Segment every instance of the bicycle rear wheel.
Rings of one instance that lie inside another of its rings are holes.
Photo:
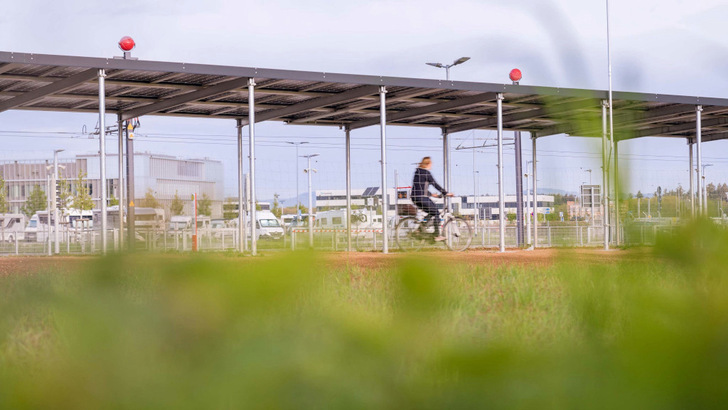
[[[457,251],[462,251],[468,248],[472,241],[473,235],[472,229],[466,220],[460,217],[453,217],[447,221],[443,227],[443,236],[445,236],[445,243],[450,250]]]
[[[425,235],[421,227],[421,223],[416,217],[407,217],[400,220],[395,229],[395,237],[398,247],[403,251],[416,251],[422,248],[425,242]]]

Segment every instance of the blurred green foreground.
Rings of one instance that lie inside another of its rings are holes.
[[[690,226],[671,238],[664,238],[648,256],[611,263],[570,257],[567,252],[553,267],[517,266],[491,267],[487,260],[479,266],[445,264],[422,254],[389,268],[370,270],[324,263],[317,255],[301,253],[254,259],[217,256],[124,255],[89,261],[84,271],[72,274],[50,272],[0,277],[0,408],[106,408],[264,408],[268,409],[333,408],[559,408],[652,409],[724,407],[728,399],[728,236],[707,223]]]

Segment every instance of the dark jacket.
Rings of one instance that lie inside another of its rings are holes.
[[[417,168],[414,175],[411,192],[411,198],[429,197],[429,186],[430,184],[438,190],[445,196],[448,192],[437,183],[431,173],[427,170],[423,168]]]

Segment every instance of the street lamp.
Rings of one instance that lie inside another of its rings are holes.
[[[447,65],[440,63],[425,63],[428,65],[439,68],[444,68],[446,71],[446,80],[449,81],[450,79],[449,73],[449,69],[454,66],[461,64],[469,60],[471,58],[469,57],[461,57],[453,62],[452,64]]]
[[[296,212],[297,214],[300,206],[299,195],[299,177],[298,168],[299,170],[298,157],[299,159],[298,150],[299,146],[303,144],[308,144],[308,142],[296,142],[286,141],[286,143],[290,144],[295,145],[296,149]]]
[[[312,154],[306,155],[300,157],[307,158],[308,162],[308,167],[303,171],[308,174],[308,201],[309,205],[308,210],[309,239],[309,246],[313,249],[313,225],[312,212],[313,208],[312,191],[312,173],[317,172],[317,170],[311,168],[311,158],[318,156],[320,154]]]

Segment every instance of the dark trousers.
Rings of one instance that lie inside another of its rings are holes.
[[[428,217],[427,219],[432,218],[434,225],[434,230],[435,236],[439,236],[440,215],[437,207],[435,203],[428,197],[412,197],[411,199],[415,206],[427,213]]]

